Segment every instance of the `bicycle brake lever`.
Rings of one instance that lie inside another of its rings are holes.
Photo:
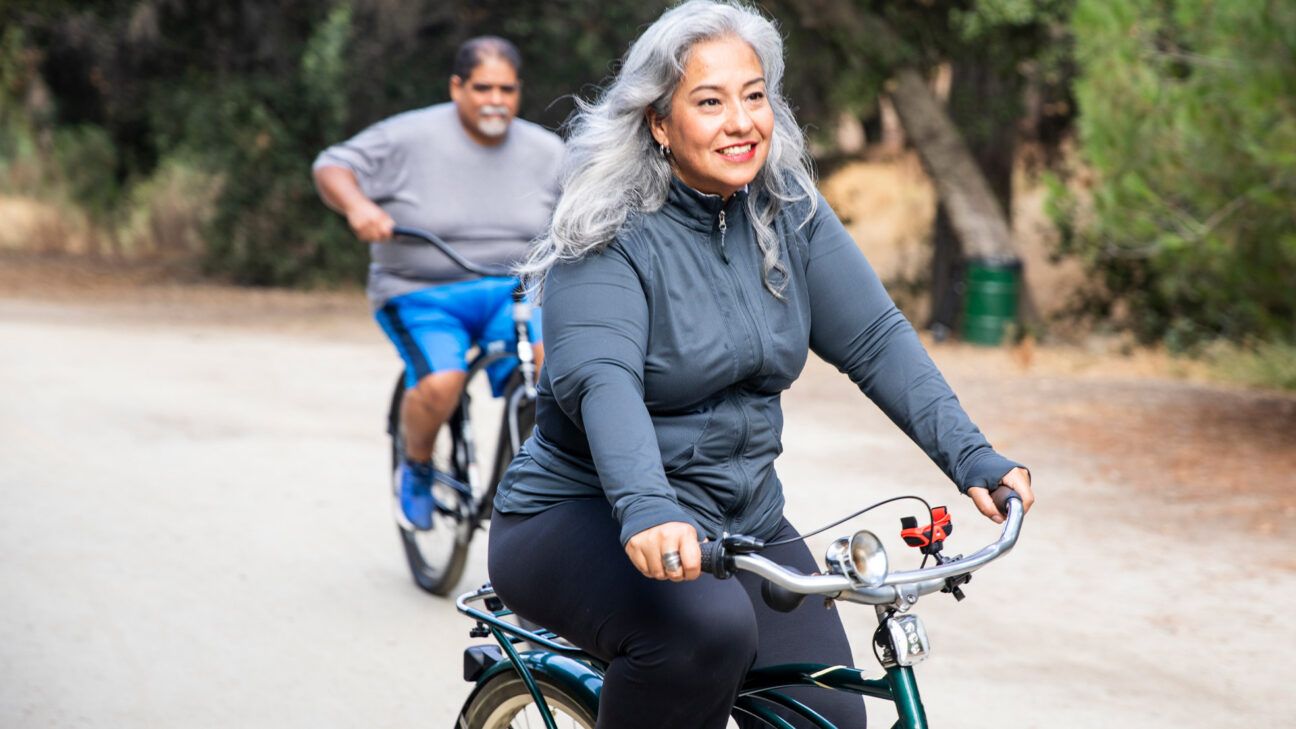
[[[722,540],[726,551],[731,554],[749,554],[757,552],[763,549],[765,545],[764,541],[750,536],[738,534],[732,535],[725,535]]]

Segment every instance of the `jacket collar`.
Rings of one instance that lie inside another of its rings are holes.
[[[726,203],[719,195],[703,193],[698,191],[672,176],[667,198],[662,210],[667,216],[694,229],[704,232],[710,232],[716,227],[719,213],[722,209],[729,215],[743,208],[742,204],[748,194],[748,187],[734,193]]]

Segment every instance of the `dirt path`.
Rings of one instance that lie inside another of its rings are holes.
[[[468,687],[457,676],[467,625],[446,602],[426,598],[407,582],[383,496],[382,406],[395,366],[358,293],[304,294],[161,284],[148,271],[113,272],[6,256],[0,269],[0,727],[450,726]],[[970,411],[1001,449],[1032,466],[1042,499],[1012,557],[977,576],[964,603],[930,597],[918,606],[934,643],[934,659],[917,669],[934,727],[1004,727],[1282,726],[1296,632],[1286,606],[1295,596],[1296,398],[1167,379],[1149,359],[1119,360],[1041,348],[1023,368],[1024,354],[941,345],[932,352]],[[954,504],[960,550],[985,542],[994,533],[880,414],[827,366],[814,362],[786,398],[785,455],[779,460],[793,520],[808,527],[901,489]],[[861,665],[867,666],[871,613],[845,609]],[[895,563],[911,559],[893,537],[899,508],[864,521],[887,539]],[[470,561],[464,589],[485,579],[481,547]],[[889,726],[885,709],[876,708],[874,726]]]

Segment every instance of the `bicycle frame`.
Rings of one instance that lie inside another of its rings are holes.
[[[893,702],[899,717],[891,729],[928,729],[927,719],[911,666],[888,665],[884,678],[866,678],[863,670],[856,667],[810,663],[797,663],[758,668],[749,672],[740,689],[735,711],[755,716],[776,729],[795,729],[786,720],[775,714],[770,705],[782,707],[807,720],[820,729],[840,729],[809,707],[778,690],[794,686],[815,686]],[[501,672],[516,671],[526,685],[548,728],[554,729],[555,725],[533,677],[540,674],[568,690],[570,696],[583,702],[592,714],[596,714],[603,681],[603,663],[579,649],[556,642],[552,633],[528,631],[505,621],[512,612],[506,609],[485,611],[472,607],[469,603],[494,600],[494,592],[487,587],[459,597],[457,605],[460,612],[477,620],[476,636],[494,638],[504,653],[493,662],[482,651],[478,653],[490,663],[474,679],[478,688]],[[526,641],[543,647],[539,650],[518,651],[514,645]],[[879,621],[886,619],[879,612]]]
[[[834,725],[803,704],[777,690],[793,686],[816,686],[888,701],[895,704],[898,718],[892,729],[928,729],[927,720],[912,668],[908,666],[892,666],[886,669],[886,677],[879,679],[865,678],[863,670],[853,667],[806,663],[780,665],[751,670],[744,681],[735,709],[758,717],[773,727],[793,729],[791,725],[756,700],[760,700],[781,706],[808,720],[821,729],[838,729]]]

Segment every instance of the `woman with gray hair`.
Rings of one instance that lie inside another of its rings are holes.
[[[781,394],[800,374],[810,349],[842,370],[923,449],[990,519],[1000,519],[988,492],[1002,483],[1015,488],[1028,508],[1033,500],[1028,471],[995,452],[968,417],[843,227],[815,190],[800,130],[780,93],[783,65],[781,38],[770,20],[740,4],[694,0],[669,10],[632,45],[616,77],[594,103],[582,104],[573,123],[559,201],[549,231],[536,245],[523,270],[543,299],[548,358],[541,374],[536,428],[499,486],[490,538],[489,570],[497,594],[519,615],[546,626],[607,663],[598,727],[724,727],[744,673],[753,666],[802,661],[852,664],[850,648],[836,611],[807,603],[788,614],[772,611],[759,597],[759,579],[744,572],[731,581],[700,574],[699,541],[737,533],[790,542],[763,552],[773,560],[814,572],[815,561],[783,515],[784,496],[772,463],[781,450]],[[865,726],[863,703],[858,697],[807,688],[787,691],[840,726]]]

